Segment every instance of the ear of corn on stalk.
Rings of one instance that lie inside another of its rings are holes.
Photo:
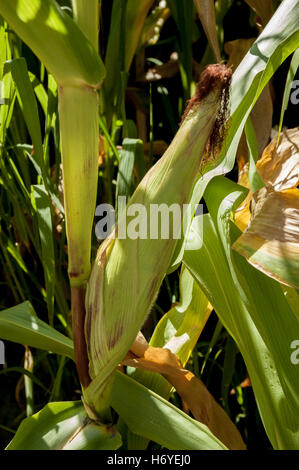
[[[223,96],[227,96],[232,71],[223,65],[214,65],[207,68],[201,79],[194,98],[190,100],[186,115],[176,136],[163,156],[144,177],[129,202],[126,210],[121,215],[115,230],[100,246],[93,266],[86,293],[86,309],[85,332],[89,362],[89,372],[92,382],[84,391],[84,401],[101,419],[105,415],[105,411],[109,405],[109,393],[115,369],[125,356],[150,311],[172,258],[177,241],[173,232],[168,239],[152,239],[148,237],[135,239],[119,238],[120,232],[130,219],[127,215],[134,204],[142,204],[147,210],[147,223],[149,219],[150,206],[154,204],[167,204],[169,208],[174,203],[181,207],[189,202],[194,184],[200,175],[207,149],[212,152],[223,129],[219,113],[223,116]],[[183,216],[181,211],[181,225]]]

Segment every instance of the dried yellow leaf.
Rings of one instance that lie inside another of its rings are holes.
[[[265,188],[263,188],[255,194],[256,201],[251,222],[245,231],[234,244],[233,248],[246,258],[250,263],[269,276],[283,283],[295,288],[299,289],[299,189],[290,189],[279,192],[270,191]]]
[[[183,368],[177,356],[169,350],[165,348],[156,348],[148,346],[142,357],[132,357],[129,353],[123,362],[124,365],[131,366],[154,372],[161,373],[174,387],[182,399],[185,412],[191,412],[195,419],[206,425],[216,437],[222,441],[229,449],[245,449],[245,445],[239,432],[228,416],[222,408],[215,400],[201,380],[196,377],[193,373]]]

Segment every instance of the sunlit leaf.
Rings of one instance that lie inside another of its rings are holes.
[[[60,84],[69,85],[71,82],[74,86],[80,83],[87,83],[91,85],[97,85],[103,80],[105,73],[101,59],[86,37],[67,13],[63,12],[57,2],[49,0],[32,0],[28,3],[27,0],[2,0],[0,4],[0,13],[14,29],[19,35],[31,48],[55,77]]]
[[[125,70],[129,70],[130,66],[140,40],[141,35],[145,20],[149,10],[154,2],[151,0],[140,0],[137,2],[134,0],[127,0],[126,19],[126,24],[125,39],[126,43],[125,62]]]
[[[236,342],[246,364],[262,419],[268,436],[274,448],[289,449],[298,447],[298,375],[290,359],[290,345],[299,332],[298,322],[278,283],[254,268],[241,256],[231,248],[232,243],[242,234],[231,221],[232,213],[244,197],[246,190],[225,178],[218,177],[211,181],[205,194],[205,200],[211,215],[203,215],[204,230],[196,217],[194,220],[184,255],[184,262],[198,281],[214,308],[222,323]]]
[[[250,116],[256,136],[258,148],[257,151],[259,158],[269,141],[272,124],[273,109],[272,98],[269,84],[267,84],[261,93],[251,112]],[[254,38],[246,39],[241,38],[233,41],[226,42],[224,46],[225,51],[228,55],[228,65],[232,67],[234,71],[239,65],[255,40]],[[246,141],[245,135],[243,134],[240,140],[237,155],[237,159],[239,170],[243,168],[244,164],[248,161],[248,147]]]
[[[30,302],[27,301],[8,309],[2,310],[0,313],[0,338],[18,343],[68,356],[68,357],[73,358],[73,344],[71,340],[38,318]]]
[[[114,428],[110,426],[98,425],[88,419],[84,408],[81,401],[76,402],[58,402],[50,403],[44,407],[41,411],[23,421],[13,439],[5,450],[104,450],[115,450],[121,446],[121,438]]]
[[[279,125],[278,136],[278,140],[280,137],[280,135],[282,127],[284,116],[284,114],[288,106],[290,96],[291,88],[292,90],[293,81],[299,66],[299,47],[294,53],[291,61],[288,73],[284,91],[283,99],[281,107],[281,111]]]

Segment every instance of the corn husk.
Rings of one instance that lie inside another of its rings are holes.
[[[88,284],[86,295],[86,311],[85,332],[89,361],[89,372],[92,382],[84,391],[84,399],[89,408],[101,416],[106,408],[115,369],[125,356],[148,315],[155,300],[164,277],[170,265],[177,242],[175,230],[165,240],[161,237],[157,239],[150,238],[150,206],[154,204],[170,206],[177,203],[181,208],[190,201],[194,185],[201,174],[204,161],[208,161],[206,149],[214,147],[209,136],[217,138],[213,132],[217,115],[223,102],[222,98],[230,83],[231,71],[221,64],[207,69],[198,87],[196,95],[189,103],[186,116],[176,136],[163,156],[144,177],[129,202],[126,210],[122,214],[114,231],[100,246]],[[147,237],[134,239],[126,238],[119,238],[121,231],[131,223],[132,218],[126,216],[133,204],[142,204],[147,211]],[[178,230],[182,230],[183,216],[182,209]]]

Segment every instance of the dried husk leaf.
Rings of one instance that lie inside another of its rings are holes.
[[[297,187],[299,182],[299,128],[289,129],[285,129],[280,139],[279,145],[277,145],[277,138],[274,138],[265,149],[260,159],[256,165],[257,169],[267,188],[278,192]],[[249,223],[251,216],[250,205],[252,198],[252,193],[250,190],[247,196],[235,213],[235,223],[243,232]],[[239,173],[238,183],[250,189],[248,175],[248,164],[247,162]]]
[[[257,168],[266,186],[276,191],[294,188],[298,185],[299,181],[299,127],[287,130],[284,130],[278,146],[277,145],[277,140],[275,137],[266,148],[261,158],[257,163]]]
[[[253,265],[264,273],[280,282],[299,289],[299,189],[290,189],[279,192],[270,191],[265,188],[263,188],[255,194],[256,201],[252,219],[248,227],[238,240],[234,243],[233,248],[246,258]]]
[[[171,383],[182,398],[185,413],[191,412],[195,419],[208,426],[212,433],[226,445],[229,449],[245,449],[245,445],[238,430],[222,408],[214,399],[201,380],[196,377],[193,373],[183,368],[177,356],[169,350],[165,348],[155,348],[149,346],[145,351],[142,357],[131,357],[127,356],[123,362],[124,365],[131,366],[154,372],[160,373]]]

